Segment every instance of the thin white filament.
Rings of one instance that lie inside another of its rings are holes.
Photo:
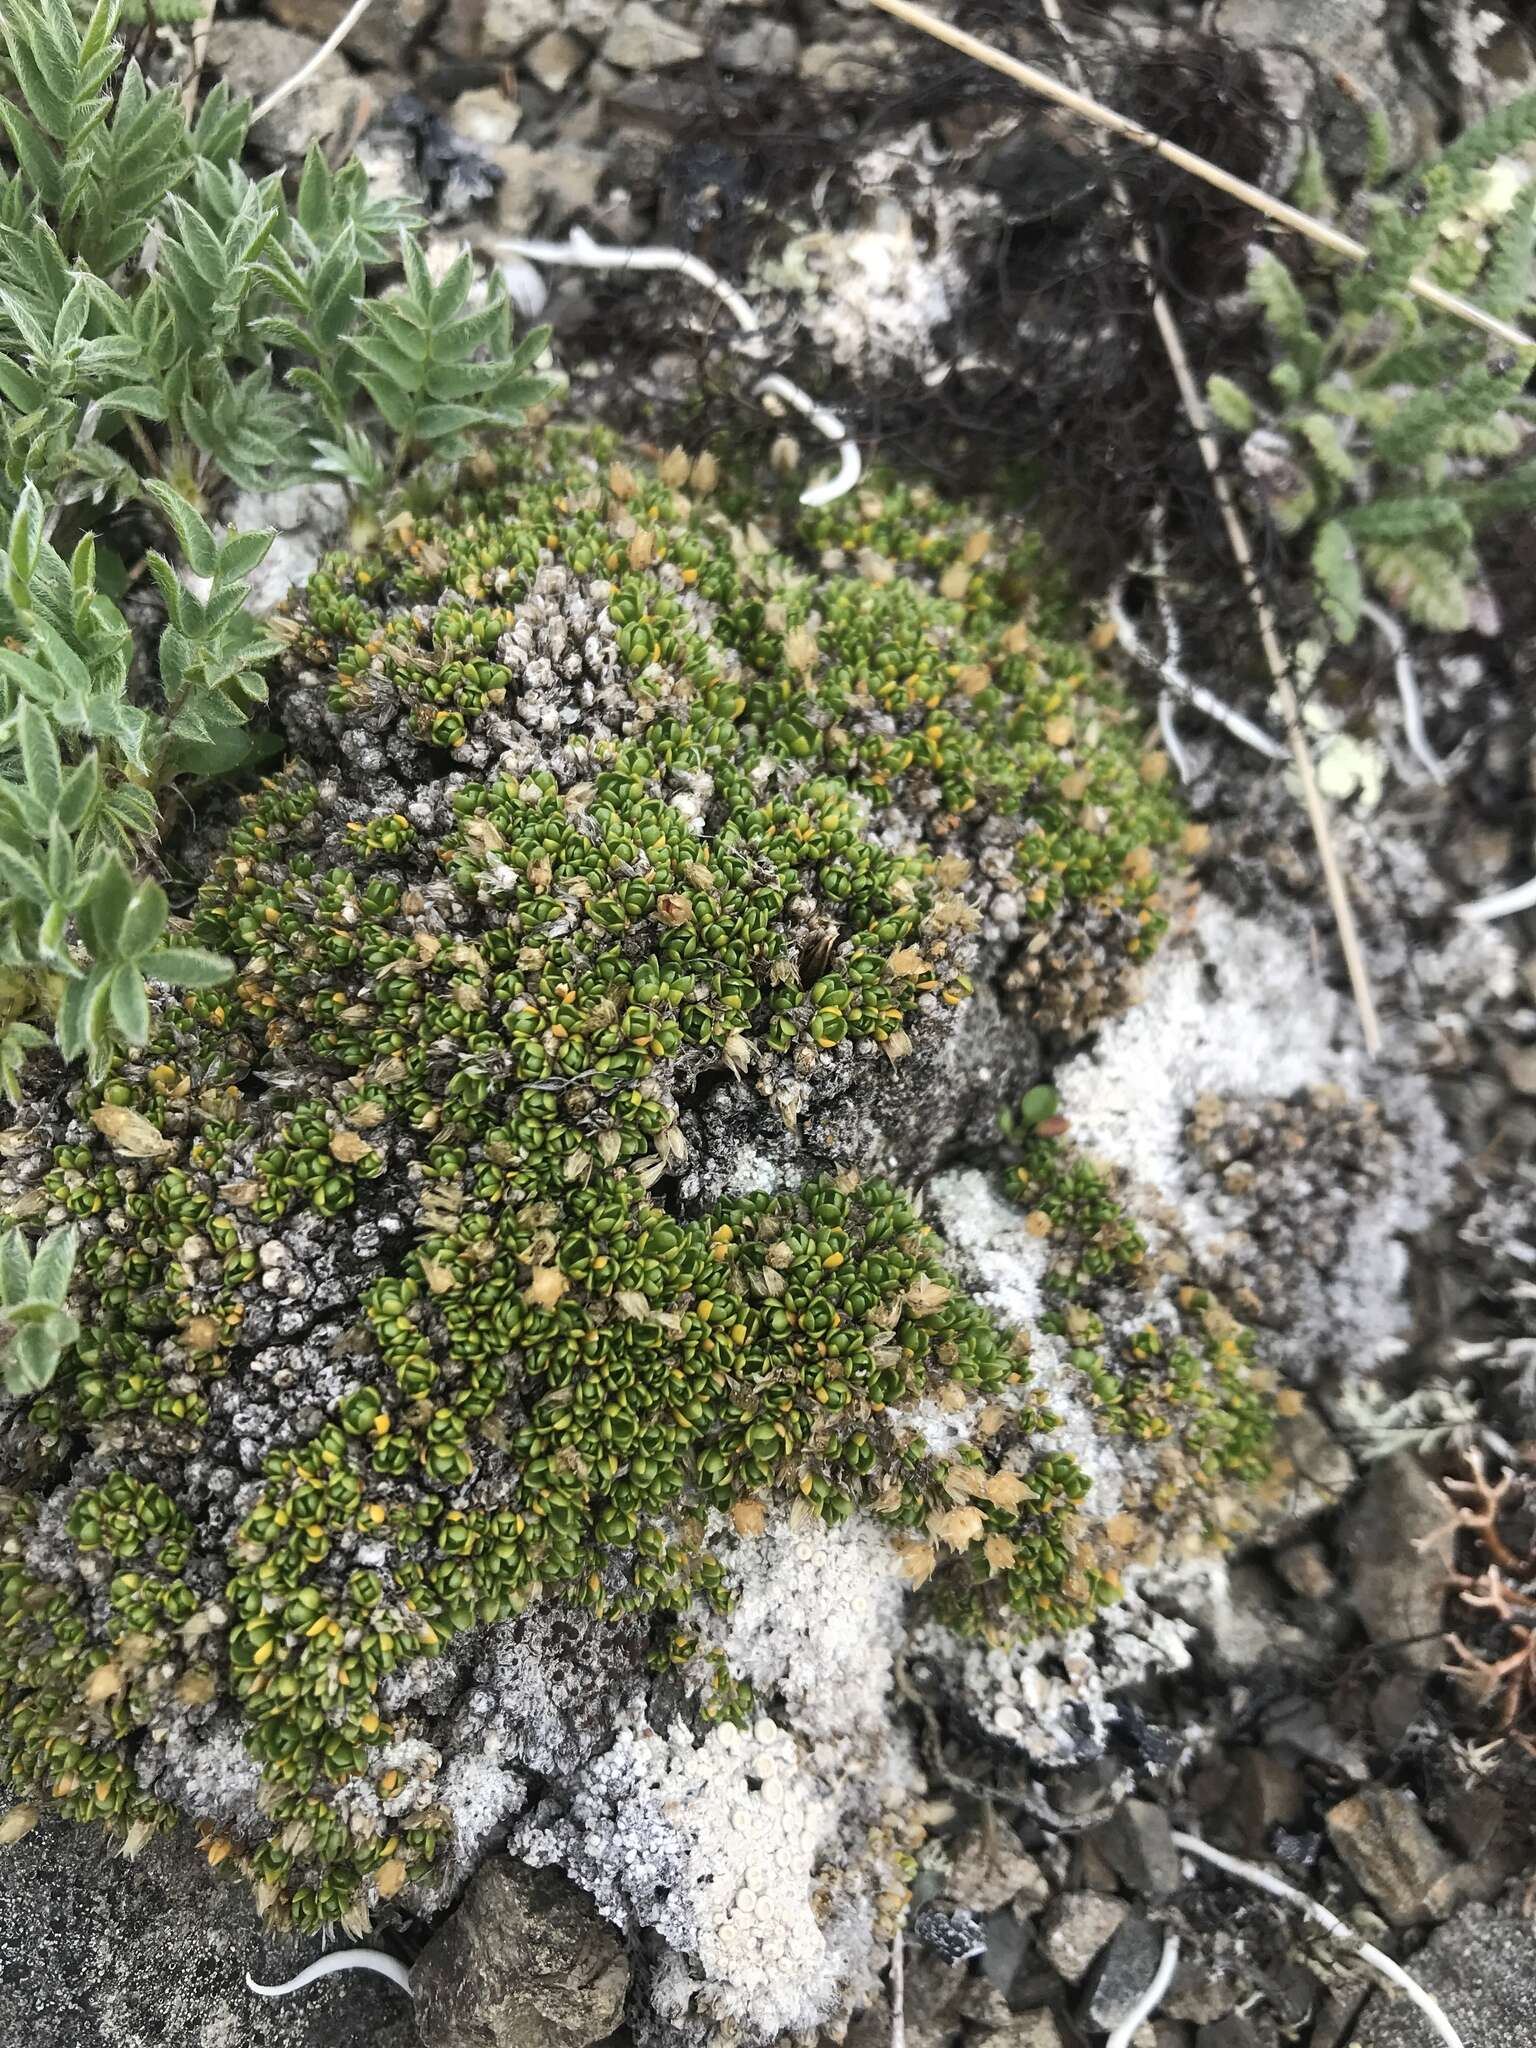
[[[1164,1945],[1157,1969],[1150,1983],[1126,2018],[1117,2026],[1105,2044],[1105,2048],[1131,2048],[1138,2029],[1157,2009],[1170,1986],[1179,1958],[1179,1944],[1176,1936],[1170,1931],[1165,1933]]]
[[[685,276],[711,293],[730,312],[740,331],[741,352],[759,362],[766,356],[766,344],[756,315],[748,300],[701,259],[685,251],[664,247],[609,248],[598,244],[578,227],[566,243],[520,237],[500,238],[491,245],[495,252],[520,256],[532,262],[605,270],[671,271]],[[761,376],[753,388],[755,397],[775,397],[793,408],[838,449],[839,467],[833,475],[805,488],[799,502],[810,507],[824,506],[850,491],[862,475],[862,456],[841,419],[780,373]]]
[[[354,0],[354,4],[338,22],[329,36],[295,72],[272,91],[252,112],[251,121],[254,125],[306,82],[339,47],[371,4],[373,0]]]
[[[282,1985],[266,1985],[259,1983],[247,1974],[246,1987],[257,1995],[268,1998],[284,1997],[328,1976],[356,1969],[371,1971],[386,1978],[410,1995],[411,1989],[408,1967],[397,1959],[382,1952],[368,1949],[352,1948],[332,1952],[316,1960]]]
[[[1416,671],[1408,646],[1406,633],[1398,620],[1383,607],[1370,600],[1361,603],[1361,613],[1375,626],[1387,643],[1393,657],[1395,681],[1402,707],[1405,733],[1410,749],[1435,782],[1443,785],[1447,777],[1447,765],[1434,750],[1427,737]]]
[[[1159,692],[1157,709],[1160,737],[1182,783],[1188,784],[1193,778],[1193,762],[1179,735],[1176,724],[1173,692],[1166,687]]]
[[[1174,661],[1157,657],[1143,641],[1125,611],[1119,587],[1108,598],[1107,611],[1126,650],[1154,674],[1163,686],[1224,727],[1233,736],[1269,760],[1289,760],[1290,750],[1211,691],[1190,679]]]
[[[1405,1996],[1421,2011],[1447,2048],[1465,2048],[1464,2042],[1435,1998],[1397,1963],[1372,1944],[1361,1939],[1345,1921],[1302,1892],[1258,1866],[1210,1847],[1200,1837],[1174,1830],[1172,1839],[1176,1847],[1217,1867],[1294,1906],[1348,1946]]]
[[[1456,915],[1467,922],[1489,922],[1536,906],[1536,876],[1526,882],[1499,893],[1482,898],[1457,908]]]

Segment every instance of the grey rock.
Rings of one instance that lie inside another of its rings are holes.
[[[588,53],[580,39],[563,29],[551,29],[539,37],[523,55],[521,62],[537,82],[553,93],[561,93],[582,69]]]
[[[720,39],[717,54],[723,67],[763,76],[786,75],[795,72],[799,53],[799,39],[792,24],[765,20],[753,21],[746,29]]]
[[[240,492],[227,510],[232,523],[244,519],[246,531],[270,522],[276,529],[276,538],[268,554],[248,579],[248,606],[259,615],[269,613],[309,576],[325,552],[341,544],[346,528],[346,494],[339,484],[298,484],[277,492]]]
[[[612,27],[621,10],[621,0],[564,0],[562,15],[564,25],[594,44],[600,43]]]
[[[856,43],[845,40],[816,42],[806,45],[799,55],[799,73],[801,78],[834,93],[870,91],[878,89],[882,75],[889,75],[888,66],[900,58],[890,38],[878,31],[863,34]]]
[[[1124,1901],[1095,1892],[1067,1893],[1052,1903],[1043,1920],[1039,1937],[1041,1949],[1060,1975],[1073,1985],[1080,1983],[1130,1911]]]
[[[397,67],[405,50],[434,12],[433,0],[390,0],[390,5],[369,8],[348,32],[344,44],[349,55],[363,63]],[[346,12],[351,0],[270,0],[266,11],[284,27],[322,41],[336,28]]]
[[[1528,1097],[1536,1096],[1536,1046],[1504,1041],[1497,1046],[1496,1051],[1499,1062],[1512,1087],[1519,1093]]]
[[[1011,2025],[1013,2013],[1003,1992],[984,1975],[968,1981],[960,2010],[966,2020],[991,2033]]]
[[[380,125],[359,139],[353,154],[366,170],[370,195],[376,198],[399,198],[424,207],[427,197],[425,185],[419,171],[414,141],[402,128]]]
[[[1425,1675],[1417,1671],[1400,1669],[1389,1673],[1371,1691],[1368,1703],[1371,1733],[1379,1753],[1394,1754],[1407,1739],[1425,1709]]]
[[[1462,2040],[1479,2048],[1527,2048],[1536,2037],[1536,1928],[1522,1919],[1495,1914],[1483,1906],[1470,1906],[1437,1929],[1413,1959],[1412,1970],[1419,1982],[1436,1996]],[[1374,1992],[1349,2040],[1349,2048],[1435,2048],[1438,2038],[1422,2016],[1403,2000]]]
[[[779,1111],[755,1093],[723,1089],[705,1100],[682,1189],[688,1202],[701,1204],[744,1191],[737,1177],[748,1160],[766,1185],[804,1174],[807,1157],[914,1185],[922,1184],[956,1149],[989,1145],[997,1100],[1012,1100],[1036,1067],[1039,1039],[1003,1009],[992,989],[980,985],[947,1031],[915,1033],[912,1053],[892,1069],[884,1059],[856,1057],[826,1083],[826,1091],[789,1132]],[[936,1210],[984,1178],[973,1168],[957,1168],[933,1181],[928,1194]],[[1021,1211],[994,1201],[988,1205],[1004,1228],[1023,1229]],[[936,1101],[947,1105],[942,1132],[932,1110]]]
[[[1322,1994],[1322,1986],[1317,1976],[1301,1962],[1287,1961],[1279,1964],[1267,1976],[1264,1987],[1269,2009],[1288,2033],[1301,2028],[1316,2007]]]
[[[495,1856],[480,1869],[458,1909],[433,1937],[411,1970],[416,2023],[426,2048],[583,2048],[613,2032],[621,2017],[631,1973],[618,1931],[600,1916],[592,1900],[557,1869],[534,1869],[505,1856]]]
[[[1330,1722],[1325,1704],[1311,1697],[1280,1701],[1264,1716],[1262,1725],[1266,1740],[1277,1748],[1294,1752],[1297,1756],[1319,1764],[1349,1780],[1364,1785],[1371,1777],[1371,1766],[1362,1745],[1340,1733]]]
[[[664,17],[645,0],[627,0],[601,46],[604,59],[622,71],[647,71],[690,62],[702,55],[705,43],[691,29]]]
[[[312,143],[324,143],[360,128],[403,81],[370,79],[354,74],[340,55],[331,55],[306,82],[251,128],[251,140],[265,155],[283,158],[301,157]],[[210,24],[206,59],[235,93],[260,100],[307,61],[319,46],[316,40],[257,18],[233,20],[218,14]]]
[[[1041,1910],[1049,1896],[1049,1884],[1037,1860],[1022,1848],[1009,1829],[999,1824],[993,1831],[990,1842],[981,1830],[964,1838],[953,1857],[945,1888],[958,1903],[985,1914],[1016,1900],[1019,1911],[1026,1914]]]
[[[1291,1622],[1282,1603],[1276,1581],[1259,1565],[1239,1564],[1227,1569],[1192,1572],[1177,1588],[1169,1602],[1179,1616],[1201,1629],[1210,1658],[1220,1678],[1240,1678],[1264,1666],[1282,1665],[1303,1669],[1321,1662],[1322,1649],[1316,1637]]]
[[[1447,1803],[1444,1818],[1446,1832],[1465,1856],[1480,1861],[1488,1859],[1514,1817],[1505,1794],[1494,1785],[1485,1783],[1459,1789],[1455,1798]]]
[[[559,0],[485,0],[480,36],[480,48],[485,56],[494,58],[514,54],[535,36],[557,25],[561,15]],[[450,6],[450,15],[457,10]]]
[[[1331,1808],[1324,1817],[1330,1840],[1360,1887],[1395,1928],[1426,1924],[1440,1916],[1455,1900],[1456,1864],[1428,1827],[1419,1807],[1405,1792],[1379,1786],[1372,1786]]]
[[[463,63],[475,63],[483,57],[505,54],[486,47],[483,38],[484,17],[487,11],[487,0],[451,0],[434,25],[431,40],[432,55],[438,60],[447,59]]]
[[[1063,2048],[1063,2038],[1057,2021],[1049,2009],[1037,2009],[1012,2015],[1006,2027],[988,2032],[980,2037],[986,2048]]]
[[[457,135],[483,148],[493,148],[511,143],[520,122],[522,110],[519,104],[496,87],[487,87],[466,92],[454,100],[448,114],[449,124]]]
[[[1355,2022],[1368,1994],[1365,1984],[1346,1983],[1335,1988],[1328,1993],[1313,2025],[1307,2048],[1343,2048],[1352,2038]]]
[[[1195,2036],[1196,2048],[1265,2048],[1264,2039],[1257,2026],[1246,2016],[1233,2012],[1214,2022],[1199,2027]]]
[[[1345,1534],[1350,1596],[1367,1634],[1398,1667],[1428,1674],[1445,1656],[1441,1633],[1444,1599],[1444,1570],[1438,1559],[1419,1547],[1449,1520],[1447,1506],[1413,1452],[1399,1451],[1375,1464],[1360,1502],[1349,1518]]]
[[[564,224],[570,215],[594,203],[608,158],[601,150],[559,145],[540,150],[516,140],[488,151],[504,176],[495,198],[495,214],[499,230],[519,235],[528,232],[548,209],[551,225]]]
[[[1230,1808],[1242,1847],[1250,1854],[1265,1854],[1273,1828],[1278,1825],[1294,1826],[1305,1809],[1305,1792],[1300,1773],[1265,1749],[1249,1748],[1239,1754]]]
[[[45,1821],[21,1841],[0,1850],[0,2043],[9,2048],[239,2048],[386,2048],[407,2048],[409,2034],[397,2040],[389,2030],[409,2023],[409,2001],[377,1976],[352,1975],[318,1984],[301,1998],[272,2003],[252,1997],[243,1982],[247,1971],[260,1982],[283,1982],[322,1952],[319,1938],[274,1937],[259,1926],[249,1890],[225,1871],[211,1871],[189,1828],[156,1839],[129,1865],[97,1827]]]
[[[1391,114],[1398,161],[1412,154],[1416,126],[1404,102],[1409,98],[1393,47],[1402,47],[1405,11],[1392,0],[1219,0],[1210,11],[1209,27],[1235,43],[1262,51],[1270,69],[1288,96],[1280,103],[1288,116],[1325,127],[1328,161],[1335,162],[1349,142],[1337,107],[1340,92],[1366,91]],[[1311,60],[1305,68],[1301,52]]]
[[[1210,2024],[1224,2017],[1235,2008],[1239,1990],[1233,1982],[1217,1974],[1203,1961],[1193,1957],[1186,1957],[1178,1965],[1171,1985],[1161,2004],[1160,2011],[1172,2019],[1197,2025]]]
[[[1141,1896],[1156,1899],[1165,1898],[1180,1887],[1181,1875],[1178,1854],[1173,1843],[1169,1820],[1163,1809],[1142,1800],[1124,1799],[1110,1820],[1094,1833],[1092,1842],[1127,1889]]]
[[[1273,1521],[1266,1521],[1266,1537],[1277,1545],[1293,1537],[1321,1515],[1337,1508],[1351,1490],[1356,1474],[1355,1460],[1313,1407],[1307,1405],[1294,1415],[1279,1418],[1275,1434],[1275,1470],[1284,1474],[1283,1505]]]
[[[574,1608],[545,1603],[490,1628],[475,1640],[473,1661],[466,1674],[446,1743],[453,1751],[510,1760],[546,1777],[570,1777],[609,1742],[622,1700],[641,1679],[645,1667],[647,1634],[636,1618],[596,1623]]]
[[[988,1914],[984,1922],[986,1948],[981,1964],[983,1983],[993,1995],[1009,1992],[1026,1957],[1033,1945],[1027,1920],[1021,1917],[1016,1903]]]
[[[1336,1590],[1337,1582],[1322,1545],[1314,1541],[1298,1542],[1279,1552],[1274,1559],[1275,1569],[1289,1589],[1301,1599],[1320,1602],[1330,1599]]]
[[[1118,2026],[1133,2010],[1156,1974],[1163,1947],[1163,1937],[1155,1927],[1141,1918],[1128,1918],[1120,1925],[1098,1963],[1089,1992],[1079,2007],[1078,2020],[1085,2029],[1107,2032]]]
[[[1072,1888],[1114,1893],[1120,1888],[1117,1874],[1091,1836],[1080,1838],[1074,1849],[1069,1874],[1069,1882]]]

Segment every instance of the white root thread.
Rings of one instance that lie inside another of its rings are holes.
[[[332,1952],[316,1960],[282,1985],[263,1985],[247,1974],[246,1987],[256,1995],[273,1999],[286,1996],[328,1976],[356,1969],[370,1971],[383,1976],[409,1995],[411,1991],[409,1971],[404,1963],[382,1952],[369,1949],[351,1948]]]
[[[305,83],[340,46],[371,4],[373,0],[354,0],[354,4],[338,22],[331,33],[298,70],[280,84],[252,111],[251,122],[253,126]]]
[[[1239,711],[1187,676],[1178,665],[1176,647],[1160,659],[1145,643],[1125,611],[1121,585],[1109,594],[1106,609],[1122,646],[1157,678],[1165,693],[1172,693],[1224,727],[1228,732],[1267,759],[1281,761],[1290,759],[1290,750]],[[1179,766],[1178,741],[1168,749]],[[1181,765],[1180,771],[1188,781],[1188,774]],[[1162,732],[1167,745],[1167,727]]]
[[[1347,1923],[1318,1902],[1255,1864],[1210,1847],[1200,1837],[1174,1830],[1172,1840],[1179,1849],[1249,1883],[1272,1896],[1294,1906],[1350,1948],[1415,2005],[1448,2048],[1465,2048],[1464,2042],[1435,1997],[1406,1972],[1398,1963],[1361,1937]]]
[[[1175,720],[1173,691],[1165,687],[1159,692],[1157,707],[1159,730],[1163,745],[1182,783],[1187,784],[1193,779],[1194,764],[1178,732]]]
[[[1447,765],[1434,750],[1427,737],[1417,675],[1402,625],[1388,610],[1373,601],[1362,601],[1361,614],[1374,625],[1386,641],[1393,657],[1395,680],[1403,711],[1404,731],[1410,750],[1436,783],[1443,785],[1447,777]]]
[[[1523,883],[1457,908],[1456,915],[1467,922],[1489,922],[1536,907],[1536,876]]]
[[[1150,1983],[1126,2018],[1117,2026],[1105,2044],[1105,2048],[1131,2048],[1138,2029],[1156,2010],[1169,1989],[1179,1958],[1179,1942],[1171,1931],[1165,1933],[1164,1944],[1158,1966]]]
[[[672,271],[685,276],[711,293],[731,314],[741,332],[738,345],[744,355],[760,362],[768,350],[756,314],[746,298],[702,260],[687,252],[667,247],[613,248],[599,245],[579,227],[566,243],[518,237],[500,238],[488,245],[493,252],[519,256],[531,262],[606,270]],[[753,396],[775,398],[789,405],[838,449],[839,467],[832,476],[808,486],[799,501],[810,508],[828,504],[851,490],[862,475],[862,456],[841,419],[780,373],[766,373],[753,386]]]

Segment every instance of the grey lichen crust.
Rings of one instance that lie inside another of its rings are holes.
[[[23,1801],[106,1822],[132,1844],[183,1817],[281,1921],[362,1927],[380,1901],[442,1902],[492,1841],[574,1874],[651,1956],[642,2000],[671,2024],[765,2038],[834,2018],[868,1985],[913,1875],[920,1780],[890,1690],[914,1595],[958,1682],[1023,1636],[1083,1629],[1154,1554],[1182,1557],[1234,1523],[1268,1466],[1266,1377],[1203,1249],[1194,1181],[1139,1195],[1135,1152],[1117,1154],[1117,1039],[1071,1065],[1054,1115],[1037,1084],[1059,1050],[1125,1008],[1184,890],[1166,875],[1185,828],[1136,720],[1054,615],[1034,545],[887,486],[796,529],[702,458],[647,466],[588,436],[478,464],[450,504],[397,521],[373,555],[327,562],[293,615],[281,709],[293,754],[211,851],[194,929],[237,963],[231,984],[158,1011],[154,1042],[93,1090],[65,1077],[6,1134],[0,1202],[29,1226],[79,1221],[79,1353],[47,1395],[0,1409],[0,1754]],[[1207,1084],[1168,1037],[1141,1043],[1141,1083],[1172,1174]],[[1187,1020],[1189,935],[1150,974],[1151,1012]],[[1035,1109],[1000,1142],[995,1113],[1030,1082]],[[1337,1263],[1337,1234],[1299,1220],[1297,1245]],[[1340,1078],[1301,1057],[1283,1095]],[[932,1180],[930,1217],[898,1182]]]

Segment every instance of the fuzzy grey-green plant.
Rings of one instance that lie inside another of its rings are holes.
[[[254,180],[240,164],[250,108],[216,87],[189,124],[177,89],[152,85],[113,39],[122,0],[100,0],[83,28],[65,0],[10,0],[0,34],[16,86],[0,113],[15,172],[0,181],[0,467],[13,498],[27,477],[54,503],[127,502],[142,496],[145,477],[157,475],[198,505],[225,478],[253,488],[333,474],[354,492],[381,489],[409,462],[461,453],[466,428],[515,423],[552,388],[533,368],[548,332],[536,329],[514,346],[505,286],[493,275],[473,308],[468,259],[434,286],[419,249],[417,217],[406,202],[373,196],[356,161],[335,171],[313,150],[291,205],[278,175]],[[399,261],[406,283],[382,299],[369,297],[369,273]]]
[[[211,756],[224,761],[250,701],[265,693],[259,671],[251,666],[274,648],[244,609],[246,586],[237,571],[260,560],[271,534],[233,536],[220,545],[196,512],[158,485],[194,574],[208,581],[206,599],[185,587],[163,555],[149,563],[167,599],[169,618],[161,643],[162,708],[147,708],[129,695],[132,636],[118,609],[95,588],[92,544],[83,538],[68,565],[43,537],[41,499],[29,484],[13,515],[5,563],[5,622],[16,645],[0,649],[0,1003],[12,1023],[3,1083],[13,1095],[28,1040],[15,1034],[29,1013],[52,1017],[59,1051],[103,1073],[115,1044],[140,1044],[149,1026],[145,975],[176,985],[205,985],[225,972],[218,957],[166,942],[169,906],[158,883],[134,880],[131,867],[156,834],[156,787]]]
[[[409,205],[371,193],[362,166],[309,155],[291,202],[280,177],[252,178],[240,164],[250,110],[217,85],[190,120],[178,88],[153,85],[115,39],[124,0],[100,0],[84,20],[70,0],[7,0],[0,23],[0,532],[9,531],[0,577],[0,1089],[16,1100],[25,1061],[51,1022],[58,1051],[101,1077],[117,1048],[141,1044],[148,1023],[146,979],[199,987],[226,971],[219,957],[177,943],[164,890],[143,872],[159,836],[162,804],[182,780],[231,773],[258,756],[265,667],[280,645],[248,611],[248,579],[268,552],[271,531],[216,533],[211,511],[228,489],[334,478],[353,499],[378,499],[412,466],[465,453],[472,430],[516,424],[552,387],[534,368],[548,330],[513,339],[511,305],[498,275],[478,287],[467,254],[433,281]],[[142,564],[164,607],[159,628],[137,638],[117,600],[129,576],[123,558],[97,536],[110,518],[149,541]],[[379,297],[380,274],[398,264],[404,281]]]
[[[35,1392],[50,1383],[60,1357],[79,1337],[79,1324],[64,1305],[74,1268],[78,1234],[72,1226],[63,1226],[50,1233],[33,1252],[20,1231],[14,1227],[0,1235],[0,1382],[13,1395]]]
[[[1272,253],[1256,255],[1249,280],[1269,337],[1272,359],[1265,390],[1216,376],[1207,392],[1214,413],[1243,443],[1243,462],[1277,529],[1305,550],[1322,614],[1338,639],[1353,639],[1371,588],[1410,620],[1431,629],[1457,631],[1470,624],[1481,576],[1476,536],[1492,517],[1536,503],[1536,465],[1524,459],[1533,404],[1524,394],[1536,353],[1512,349],[1491,354],[1485,335],[1428,307],[1406,287],[1419,272],[1511,323],[1529,316],[1536,186],[1519,154],[1536,141],[1536,94],[1501,109],[1396,191],[1367,193],[1369,262],[1298,277]],[[1312,151],[1303,196],[1314,209],[1328,210],[1332,196]]]

